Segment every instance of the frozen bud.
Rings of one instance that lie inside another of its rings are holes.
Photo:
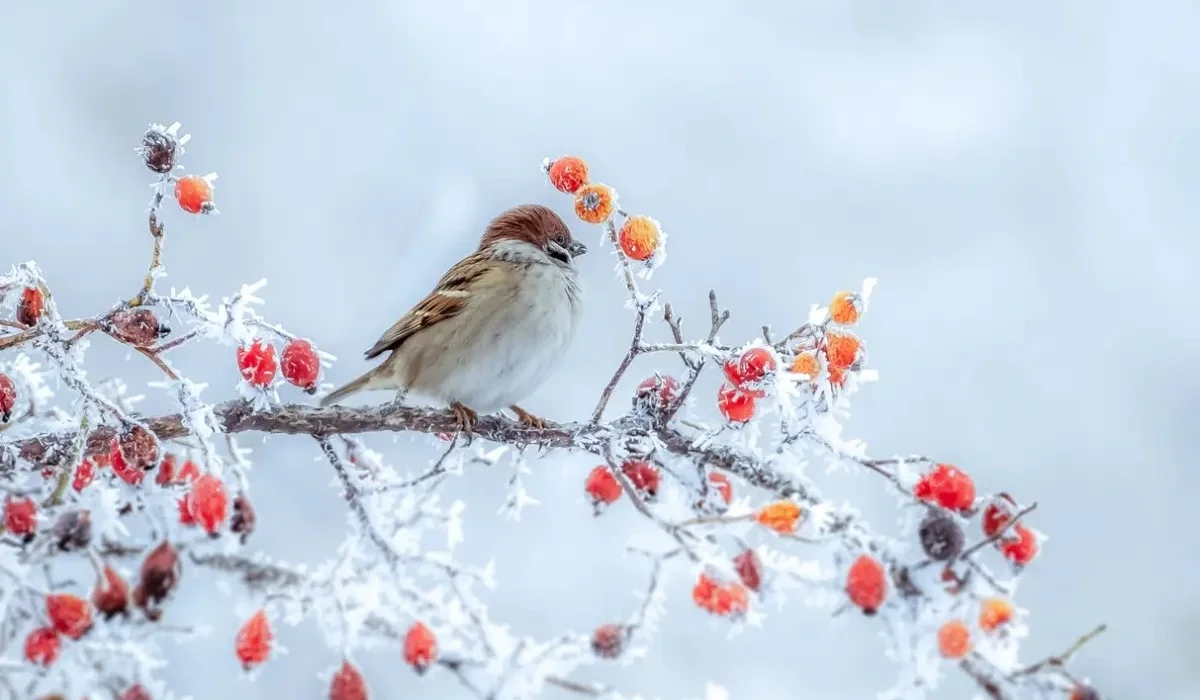
[[[135,603],[154,619],[158,612],[153,608],[167,598],[177,583],[181,574],[181,565],[176,548],[169,541],[163,541],[147,555],[141,566],[138,586],[134,593]]]
[[[84,549],[90,544],[92,536],[92,524],[89,512],[85,510],[67,511],[59,517],[53,528],[53,534],[56,544],[60,551],[66,552]]]
[[[936,561],[947,561],[961,553],[964,543],[964,534],[961,528],[950,515],[938,510],[931,510],[919,526],[919,536],[922,547],[927,556]]]
[[[239,494],[232,502],[233,513],[230,522],[230,531],[239,535],[241,543],[245,544],[249,536],[253,533],[256,522],[255,512],[249,499],[243,494]]]
[[[92,592],[92,602],[95,607],[106,619],[127,612],[130,598],[129,584],[113,569],[106,565]]]
[[[111,319],[112,325],[112,334],[119,339],[138,347],[147,347],[170,333],[170,328],[160,323],[153,310],[143,307],[137,307],[116,312]]]
[[[147,430],[139,426],[134,426],[118,436],[118,444],[120,452],[126,463],[129,467],[145,470],[153,469],[158,461],[158,447],[154,436]]]
[[[629,635],[628,627],[616,624],[605,624],[595,629],[591,642],[591,647],[596,656],[608,659],[614,659],[620,656],[624,650],[625,645]]]
[[[179,144],[177,139],[166,130],[160,127],[154,126],[145,132],[141,145],[138,150],[148,168],[154,172],[161,174],[169,173],[175,166]]]

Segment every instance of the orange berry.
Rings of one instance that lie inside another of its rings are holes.
[[[813,351],[798,353],[791,366],[792,373],[807,375],[811,381],[815,381],[820,372],[820,363],[817,354]]]
[[[796,531],[802,512],[800,506],[792,501],[788,500],[780,500],[762,507],[755,515],[755,520],[760,524],[780,534],[789,534]]]
[[[16,318],[19,322],[28,326],[36,325],[44,310],[44,298],[40,289],[36,287],[26,287],[23,291],[17,310]]]
[[[861,297],[858,293],[847,291],[841,291],[836,294],[830,304],[830,318],[836,323],[843,325],[853,325],[860,319],[862,302]]]
[[[658,248],[661,240],[661,229],[659,223],[652,218],[642,215],[635,215],[626,219],[618,234],[618,239],[621,250],[629,258],[636,261],[644,261],[650,258]]]
[[[416,622],[409,628],[404,639],[403,654],[404,660],[419,673],[424,673],[437,658],[438,647],[436,638],[426,625],[420,622]]]
[[[846,373],[847,369],[840,367],[830,365],[828,369],[830,384],[836,387],[843,387],[845,383]]]
[[[718,395],[718,408],[727,420],[733,423],[745,423],[754,416],[756,399],[753,395],[740,391],[726,382],[720,387]]]
[[[970,510],[974,503],[976,492],[972,479],[965,472],[950,464],[937,463],[922,476],[913,487],[913,495],[920,500],[934,503],[946,509],[962,512]]]
[[[848,369],[854,366],[858,358],[861,347],[859,339],[851,334],[831,331],[826,334],[825,347],[825,355],[830,365],[842,369]]]
[[[585,481],[585,491],[598,511],[604,506],[612,503],[618,500],[623,492],[621,486],[607,466],[601,465],[593,468]]]
[[[859,556],[851,566],[847,575],[846,592],[852,603],[861,608],[866,615],[874,615],[885,600],[887,591],[887,585],[886,574],[882,565],[878,560],[868,555],[864,554]]]
[[[965,656],[971,649],[970,633],[964,622],[958,619],[953,619],[943,624],[937,634],[939,650],[943,657],[950,659],[959,659]]]
[[[1038,544],[1036,535],[1033,531],[1018,522],[1010,532],[1014,535],[1012,539],[1003,538],[998,541],[999,548],[1003,556],[1018,567],[1022,567],[1030,563],[1036,556],[1038,552]]]
[[[545,164],[545,170],[552,185],[562,193],[575,194],[588,180],[589,169],[585,161],[576,156],[563,156]]]
[[[617,193],[614,189],[604,184],[593,183],[581,186],[576,192],[576,197],[574,206],[577,216],[583,221],[594,224],[602,223],[608,220],[616,208]]]
[[[745,586],[737,582],[725,583],[718,583],[705,574],[701,574],[692,591],[693,601],[699,607],[715,615],[724,616],[728,615],[735,616],[743,614],[748,610],[749,604],[748,592]]]
[[[247,671],[267,660],[271,650],[274,636],[264,610],[258,609],[242,626],[237,634],[235,642],[235,652],[237,657]]]
[[[982,603],[978,622],[980,628],[987,632],[993,632],[1013,619],[1015,612],[1013,607],[1005,598],[994,597],[985,599]]]
[[[176,182],[174,190],[174,195],[182,209],[193,214],[206,214],[215,210],[212,200],[212,184],[208,179],[198,176],[190,175],[179,178]]]

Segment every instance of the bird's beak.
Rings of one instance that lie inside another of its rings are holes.
[[[573,240],[568,246],[568,251],[573,258],[578,257],[586,253],[588,249],[584,244],[576,240]]]

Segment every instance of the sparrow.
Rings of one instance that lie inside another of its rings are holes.
[[[562,360],[574,337],[581,317],[583,291],[574,259],[588,251],[585,245],[575,239],[563,219],[548,207],[529,203],[502,212],[487,224],[476,250],[451,267],[430,293],[382,335],[364,355],[368,360],[390,353],[379,365],[321,399],[322,408],[365,390],[395,390],[397,403],[410,393],[448,403],[455,415],[459,430],[469,436],[479,416],[509,407],[524,424],[543,428],[547,422],[516,405],[535,391]]]

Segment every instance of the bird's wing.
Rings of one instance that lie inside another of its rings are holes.
[[[375,358],[384,352],[397,349],[416,332],[453,317],[462,312],[469,301],[472,289],[487,277],[500,272],[494,260],[477,251],[466,257],[449,269],[432,292],[423,299],[382,335],[380,339],[364,354],[367,359]]]

